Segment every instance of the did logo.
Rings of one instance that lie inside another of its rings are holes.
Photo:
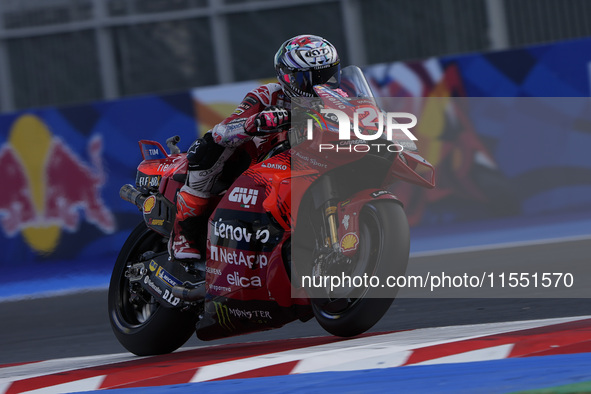
[[[105,233],[112,233],[115,229],[115,219],[109,208],[105,205],[100,196],[105,177],[102,166],[102,140],[100,136],[92,138],[87,145],[87,150],[91,163],[85,163],[61,138],[54,136],[44,122],[37,116],[27,114],[19,117],[12,125],[6,142],[0,146],[0,167],[3,173],[0,195],[0,227],[5,236],[11,238],[20,233],[28,245],[39,254],[48,254],[54,251],[58,244],[63,230],[76,232],[82,218]]]

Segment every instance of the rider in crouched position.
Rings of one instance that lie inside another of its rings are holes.
[[[238,146],[252,138],[254,134],[271,133],[290,122],[291,97],[313,97],[313,85],[326,83],[336,73],[340,72],[340,61],[335,47],[326,40],[318,36],[310,35],[300,35],[285,41],[276,53],[274,61],[279,83],[272,83],[261,86],[248,93],[234,113],[192,144],[187,153],[188,165],[188,174],[186,183],[177,194],[175,221],[169,243],[169,253],[177,259],[200,259],[201,255],[192,236],[199,230],[199,222],[208,211],[212,188],[222,171],[224,164]]]

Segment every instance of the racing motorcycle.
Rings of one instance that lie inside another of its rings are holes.
[[[313,87],[326,115],[320,123],[317,109],[302,111],[304,122],[293,120],[289,128],[254,138],[236,149],[216,183],[214,207],[201,224],[202,231],[194,236],[201,250],[206,250],[203,260],[180,261],[168,256],[167,245],[175,217],[175,199],[187,176],[187,158],[178,147],[179,137],[168,138],[169,154],[158,141],[143,140],[139,142],[143,160],[139,165],[135,185],[123,185],[120,196],[138,207],[144,218],[131,233],[117,257],[109,286],[108,307],[111,325],[117,338],[126,349],[137,355],[152,355],[172,352],[183,345],[194,332],[200,340],[209,340],[276,328],[296,320],[306,321],[315,318],[326,331],[336,336],[351,337],[367,331],[385,314],[395,298],[395,287],[384,293],[384,286],[355,286],[350,283],[336,288],[318,284],[323,278],[401,275],[405,273],[409,255],[409,229],[402,202],[387,188],[399,180],[430,188],[435,186],[433,167],[416,153],[416,146],[410,141],[398,144],[404,149],[383,149],[387,142],[383,137],[371,140],[385,142],[371,146],[361,139],[346,141],[337,139],[340,122],[326,110],[356,111],[363,107],[365,112],[381,113],[365,77],[359,67],[349,66],[342,70],[338,88],[327,84]],[[358,127],[368,133],[379,124],[366,117]],[[312,131],[318,138],[307,139]]]

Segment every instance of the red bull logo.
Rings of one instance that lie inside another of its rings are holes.
[[[20,117],[13,123],[7,140],[0,148],[0,167],[3,174],[3,187],[0,193],[0,228],[7,237],[13,237],[20,232],[29,246],[38,253],[45,254],[51,253],[59,243],[62,231],[74,232],[78,230],[82,217],[105,233],[112,233],[115,229],[115,220],[113,214],[100,198],[100,193],[105,180],[101,157],[102,151],[102,139],[99,135],[88,142],[87,149],[91,164],[86,163],[59,137],[54,136],[42,120],[36,116],[28,114]]]

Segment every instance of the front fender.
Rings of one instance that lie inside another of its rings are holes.
[[[351,256],[355,254],[359,244],[359,213],[363,207],[367,203],[379,200],[393,200],[397,203],[403,206],[402,202],[392,193],[386,190],[380,189],[366,189],[358,192],[349,198],[339,203],[337,207],[337,211],[339,220],[338,233],[338,237],[341,250],[345,256]]]

